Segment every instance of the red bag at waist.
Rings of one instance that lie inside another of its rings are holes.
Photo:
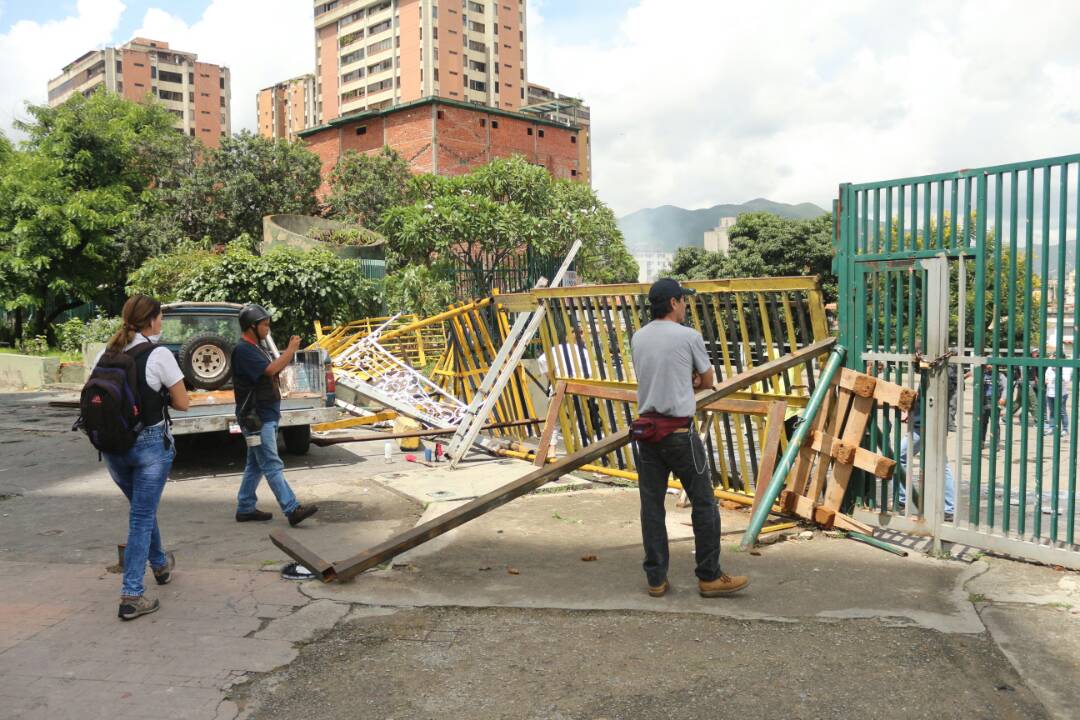
[[[677,430],[689,428],[691,417],[672,417],[650,412],[643,414],[632,422],[630,430],[630,436],[633,441],[649,443],[658,443]]]

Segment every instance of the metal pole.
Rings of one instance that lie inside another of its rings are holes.
[[[741,543],[743,550],[752,547],[761,531],[774,503],[779,496],[795,458],[803,444],[813,421],[820,409],[830,389],[833,378],[841,367],[847,351],[842,345],[836,345],[831,352],[828,361],[819,378],[800,422],[796,428],[772,476],[766,491],[755,508]]]

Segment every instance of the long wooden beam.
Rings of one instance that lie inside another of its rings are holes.
[[[329,564],[298,543],[282,529],[270,533],[271,542],[286,554],[316,571],[324,582],[347,579],[378,565],[538,488],[557,478],[581,468],[595,458],[608,453],[630,442],[629,430],[624,430],[597,441],[550,465],[535,470],[522,477],[447,513],[395,536],[380,544],[343,560]],[[827,338],[794,352],[741,373],[719,383],[714,388],[696,394],[696,405],[699,410],[735,392],[828,352],[836,342],[835,338]]]
[[[321,447],[354,442],[360,442],[414,438],[432,437],[450,435],[454,434],[457,430],[457,426],[448,428],[436,429],[429,429],[396,433],[370,433],[363,435],[342,436],[321,438],[313,436],[311,443]],[[489,423],[482,429],[500,429],[538,424],[542,422],[537,418],[522,420],[510,421],[499,423]]]

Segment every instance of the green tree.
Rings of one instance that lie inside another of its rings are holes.
[[[390,207],[404,205],[412,201],[411,171],[407,162],[394,150],[387,146],[375,154],[360,153],[350,150],[340,157],[329,177],[330,193],[326,200],[332,217],[370,227],[377,227],[384,211]]]
[[[29,120],[15,124],[28,136],[0,168],[0,302],[9,309],[30,309],[33,314],[33,333],[43,333],[60,313],[89,301],[114,305],[129,267],[121,231],[149,188],[155,185],[176,158],[184,154],[189,140],[172,129],[172,115],[158,105],[134,103],[101,91],[88,97],[77,95],[58,107],[28,106]]]
[[[477,287],[490,288],[503,265],[528,251],[535,257],[563,257],[575,239],[583,240],[578,267],[583,281],[612,282],[636,278],[637,266],[627,252],[612,212],[599,201],[590,187],[572,181],[553,179],[547,171],[518,157],[496,160],[468,174],[451,178],[420,176],[411,181],[416,203],[388,209],[382,216],[381,230],[388,240],[391,267],[439,262],[467,269]]]
[[[179,164],[174,174],[163,183],[159,194],[142,219],[143,224],[157,224],[161,239],[187,238],[211,245],[228,243],[244,235],[254,238],[262,237],[262,220],[265,215],[283,213],[310,215],[319,211],[315,192],[321,183],[319,158],[300,143],[267,139],[244,131],[235,136],[222,138],[220,148],[202,148],[198,158]]]
[[[173,302],[186,299],[183,295],[184,290],[193,279],[208,271],[213,266],[221,262],[220,254],[212,252],[190,241],[185,241],[171,251],[151,258],[129,275],[126,290],[128,295],[140,293],[153,297],[164,303]]]
[[[388,313],[413,313],[420,317],[427,317],[445,311],[450,303],[456,300],[453,284],[435,269],[422,265],[410,265],[388,275],[383,282],[383,303]]]

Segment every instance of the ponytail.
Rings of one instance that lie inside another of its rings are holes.
[[[137,333],[149,326],[160,313],[161,303],[146,295],[138,294],[130,297],[126,302],[122,311],[122,326],[110,339],[106,349],[111,352],[122,352],[127,345],[131,343]]]

